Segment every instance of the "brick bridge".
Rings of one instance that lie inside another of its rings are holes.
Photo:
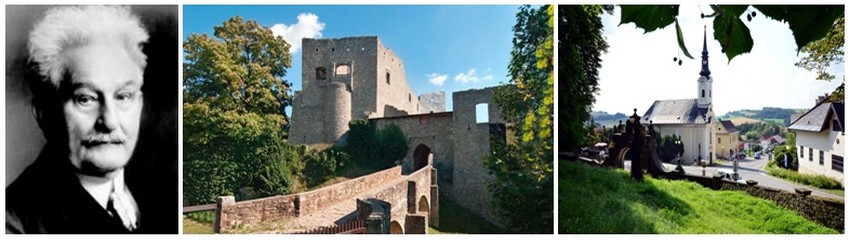
[[[356,221],[364,221],[368,233],[425,233],[427,226],[437,226],[439,221],[439,201],[436,171],[428,164],[408,174],[404,174],[401,165],[322,188],[302,193],[270,197],[239,202],[235,202],[233,196],[219,197],[215,223],[215,232],[225,232],[261,223],[271,227],[264,227],[266,233],[295,233],[323,227],[336,226]]]

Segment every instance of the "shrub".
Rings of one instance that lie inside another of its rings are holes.
[[[213,111],[203,106],[186,105],[183,113],[195,116],[184,121],[184,195],[190,204],[201,204],[214,202],[217,196],[233,195],[242,200],[247,197],[260,197],[288,193],[292,183],[292,174],[300,169],[298,158],[299,148],[288,145],[284,139],[280,123],[285,121],[281,116],[268,114],[242,113],[234,111]],[[245,194],[240,189],[250,190],[251,194]]]
[[[768,168],[768,173],[774,176],[810,186],[825,189],[843,189],[841,182],[833,178],[823,175],[818,175],[804,174],[791,170],[776,167]]]
[[[316,152],[305,154],[303,159],[305,168],[302,175],[306,181],[306,184],[311,187],[319,185],[331,177],[335,175],[336,170],[346,163],[351,161],[351,157],[346,153],[336,148],[332,148],[320,152]]]
[[[386,168],[397,164],[396,161],[402,158],[406,155],[409,148],[409,144],[406,137],[401,129],[396,124],[390,124],[379,130],[374,121],[364,120],[354,120],[349,123],[348,144],[345,149],[356,164],[361,166],[379,169]]]
[[[777,147],[773,149],[773,159],[770,160],[777,166],[790,169],[797,170],[798,168],[797,150],[795,146],[782,145]],[[785,156],[789,157],[788,158],[788,167],[785,166]]]
[[[405,157],[409,148],[409,143],[401,128],[394,124],[390,124],[379,130],[377,138],[381,152],[380,165],[388,167],[389,166],[397,165],[396,161]]]
[[[681,141],[681,137],[674,134],[672,135],[666,135],[662,137],[656,138],[656,142],[657,150],[659,155],[664,161],[668,161],[673,159],[683,154],[684,152],[684,146]]]
[[[188,218],[201,223],[208,223],[212,224],[214,221],[215,215],[214,211],[202,211],[198,212],[193,212],[186,214]]]

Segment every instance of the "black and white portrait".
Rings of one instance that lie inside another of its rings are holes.
[[[6,233],[177,233],[179,221],[178,208],[178,113],[179,81],[178,10],[177,6],[6,6],[6,124],[5,128],[6,190]]]

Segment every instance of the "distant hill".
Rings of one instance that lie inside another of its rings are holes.
[[[736,118],[741,118],[737,121],[743,122],[752,122],[752,120],[769,122],[773,122],[785,126],[789,125],[791,120],[791,115],[794,114],[804,113],[807,109],[792,109],[769,107],[765,107],[760,110],[754,110],[748,109],[733,111],[718,117],[722,119],[731,119],[734,123]],[[739,123],[735,123],[737,126]]]
[[[747,123],[760,123],[765,122],[760,120],[746,117],[739,117],[725,118],[721,117],[722,120],[731,120],[734,125],[739,126],[742,124]]]
[[[624,123],[628,119],[628,115],[621,113],[617,113],[611,114],[607,112],[603,111],[594,111],[590,113],[594,123],[600,126],[606,126],[608,129],[618,124],[621,119]]]

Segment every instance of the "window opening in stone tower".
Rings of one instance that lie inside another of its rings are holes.
[[[389,86],[390,82],[391,76],[389,72],[387,72],[386,75],[386,82]]]
[[[341,64],[336,66],[335,73],[337,75],[348,75],[351,73],[350,66],[346,64]]]
[[[702,96],[704,99],[705,95],[705,90],[702,90],[701,94],[701,98]]]
[[[476,119],[476,123],[488,123],[489,121],[489,107],[487,103],[480,103],[475,106]]]
[[[320,80],[326,79],[326,68],[322,67],[318,67],[317,69],[316,67],[316,79],[322,79]]]

